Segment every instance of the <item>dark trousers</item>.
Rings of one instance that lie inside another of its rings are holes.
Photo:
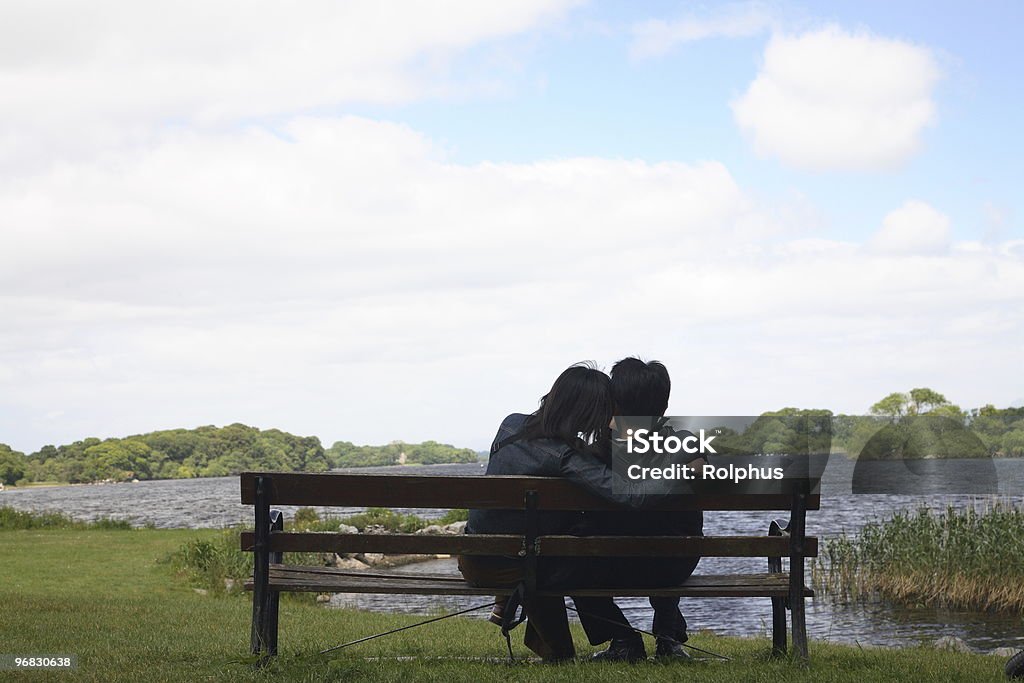
[[[605,587],[653,587],[678,585],[691,575],[701,558],[659,558],[648,560],[636,558],[615,558],[596,561],[592,566],[588,583]],[[613,639],[629,638],[634,633],[623,613],[611,597],[582,597],[572,596],[582,625],[591,644],[598,645]],[[672,596],[650,597],[650,603],[654,611],[652,632],[657,636],[671,638],[681,643],[687,640],[686,621],[679,608],[679,598]]]
[[[564,600],[561,596],[528,596],[523,601],[523,608],[527,617],[524,644],[544,660],[555,660],[575,657],[575,650],[570,631]],[[521,561],[503,557],[459,556],[458,561],[460,570],[469,584],[478,587],[514,587],[523,579],[523,565]],[[541,565],[538,572],[541,576],[554,573],[552,568]]]

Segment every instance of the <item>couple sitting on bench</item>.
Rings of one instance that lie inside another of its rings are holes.
[[[611,423],[614,416],[663,416],[667,408],[671,382],[665,366],[656,361],[646,363],[634,357],[616,362],[610,376],[584,364],[565,369],[541,401],[539,409],[531,415],[513,414],[503,420],[491,449],[486,474],[562,477],[607,500],[635,508],[645,506],[655,499],[620,479],[615,485],[611,464]],[[578,588],[587,587],[650,587],[678,585],[689,578],[700,558],[540,558],[538,567],[538,586],[545,591]],[[596,512],[550,511],[539,513],[539,534],[702,536],[703,517],[700,511],[667,514],[654,511]],[[573,597],[580,620],[592,646],[610,642],[609,647],[592,658],[602,661],[636,661],[647,658],[642,638],[630,625],[612,597]],[[527,618],[525,644],[545,661],[556,662],[576,657],[563,596],[523,595],[523,609]],[[650,597],[654,613],[653,633],[656,637],[656,657],[688,659],[682,644],[687,640],[686,622],[679,608],[679,597]],[[458,567],[471,586],[514,587],[522,579],[524,559],[514,557],[461,556]],[[523,512],[508,510],[470,510],[467,534],[523,534]],[[501,622],[504,603],[499,597],[492,619]]]

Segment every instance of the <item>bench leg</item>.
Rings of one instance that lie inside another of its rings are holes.
[[[256,655],[264,653],[269,654],[267,645],[269,645],[267,636],[269,632],[270,590],[257,579],[254,583],[250,647],[251,654]]]
[[[258,601],[254,594],[252,631],[251,638],[251,653],[257,655],[262,654],[264,658],[276,656],[278,651],[278,623],[279,591],[268,591],[262,601]]]
[[[787,632],[785,598],[771,598],[772,604],[773,626],[772,625],[773,644],[772,655],[784,656],[787,651]]]
[[[791,611],[791,615],[793,635],[793,646],[794,656],[803,661],[807,661],[809,657],[806,631],[805,610],[805,599],[801,596],[792,607]]]
[[[772,629],[773,641],[772,656],[785,656],[787,651],[786,617],[785,613],[788,608],[787,599],[783,597],[772,597]],[[773,537],[785,536],[789,534],[789,524],[784,525],[778,521],[772,521],[769,527],[768,536]],[[783,569],[781,557],[768,557],[768,573],[781,573]]]
[[[264,637],[265,651],[267,656],[276,656],[278,652],[278,628],[280,593],[276,590],[270,590],[267,597],[267,623]],[[283,514],[280,510],[272,509],[270,513],[270,533],[283,531]],[[270,552],[268,562],[276,564],[282,563],[282,552]]]
[[[257,477],[256,504],[253,597],[250,651],[253,655],[261,655],[260,664],[265,663],[268,658],[277,654],[279,592],[271,590],[269,584],[269,566],[272,559],[280,562],[280,554],[268,552],[270,532],[283,529],[283,518],[278,510],[270,511],[267,494],[267,484],[262,477]]]
[[[806,493],[802,492],[795,495],[790,526],[790,572],[789,603],[791,614],[793,649],[793,656],[806,664],[809,658],[805,614],[804,580],[805,576],[804,548]]]
[[[266,655],[271,656],[276,656],[278,652],[278,620],[280,592],[271,590],[268,600],[267,627],[265,638],[266,650]]]

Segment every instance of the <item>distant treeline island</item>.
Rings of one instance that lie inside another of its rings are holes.
[[[120,438],[89,438],[62,446],[47,445],[27,456],[0,443],[0,482],[7,484],[39,482],[78,483],[227,476],[248,470],[323,472],[332,468],[403,464],[425,464],[475,462],[478,456],[473,450],[430,441],[417,444],[395,442],[380,446],[359,446],[341,440],[325,450],[317,437],[301,437],[276,429],[263,430],[241,424],[232,424],[223,427],[205,426],[194,429],[173,429]]]
[[[39,482],[77,483],[228,476],[247,470],[322,472],[330,468],[476,462],[477,452],[433,441],[411,444],[396,441],[382,446],[360,446],[341,440],[324,450],[318,437],[301,437],[275,429],[262,430],[237,423],[222,427],[206,426],[193,429],[166,430],[122,438],[89,438],[62,446],[47,445],[27,456],[0,443],[0,482],[7,484]],[[906,392],[893,392],[870,407],[871,416],[834,415],[830,410],[786,408],[764,414],[742,438],[744,447],[781,451],[807,437],[794,430],[793,415],[832,417],[831,451],[869,457],[1024,457],[1024,407],[997,409],[992,404],[965,411],[931,388],[916,388]],[[945,419],[921,421],[922,416]]]

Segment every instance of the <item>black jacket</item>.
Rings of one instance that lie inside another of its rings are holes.
[[[507,442],[521,428],[528,416],[521,414],[511,414],[503,420],[493,443],[486,471],[486,475],[512,475],[562,477],[605,499],[630,508],[644,508],[656,503],[659,497],[624,479],[615,477],[610,467],[595,456],[579,452],[560,441],[551,439],[519,440]],[[466,533],[489,534],[499,533],[520,534],[524,532],[524,514],[522,510],[474,510],[470,510]],[[541,535],[554,534],[581,533],[582,513],[577,511],[545,511],[539,514],[538,530]]]
[[[701,510],[675,512],[654,510],[637,510],[635,511],[589,511],[584,514],[583,524],[579,528],[581,535],[646,536],[703,536],[703,514]],[[694,435],[686,430],[674,430],[665,418],[655,418],[649,428],[665,436],[674,435],[681,438]],[[675,462],[685,464],[694,457],[693,456],[671,456],[662,464],[667,465]]]

